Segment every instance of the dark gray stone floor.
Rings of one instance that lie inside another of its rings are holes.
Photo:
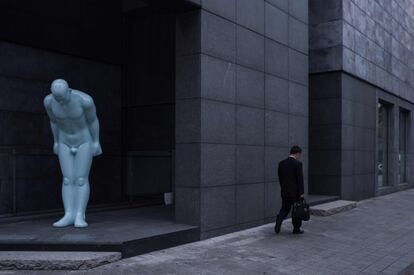
[[[70,251],[115,251],[122,252],[123,258],[192,241],[199,240],[198,228],[187,225],[175,223],[173,207],[159,206],[90,213],[87,217],[89,228],[78,229],[73,227],[57,228],[51,227],[56,218],[30,220],[0,225],[0,250],[47,250]]]
[[[288,220],[284,223],[280,235],[275,235],[271,224],[206,240],[146,254],[126,259],[87,271],[57,272],[33,272],[25,274],[91,274],[95,275],[132,274],[259,274],[396,274],[405,270],[407,274],[413,274],[414,250],[414,189],[360,202],[356,208],[349,211],[326,217],[312,217],[311,221],[304,223],[305,235],[290,235],[292,227]],[[4,273],[8,274],[22,274],[20,273]]]

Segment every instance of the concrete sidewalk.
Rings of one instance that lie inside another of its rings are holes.
[[[414,274],[414,189],[360,202],[355,209],[327,217],[312,217],[311,221],[304,224],[305,235],[291,235],[291,223],[285,222],[280,235],[275,235],[271,224],[203,241],[138,256],[87,271],[57,272],[24,272],[24,274],[159,274],[380,274],[397,274],[403,271],[407,274]],[[18,272],[7,272],[6,274],[23,274]]]

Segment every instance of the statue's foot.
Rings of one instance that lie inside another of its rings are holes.
[[[65,214],[63,218],[62,218],[58,221],[54,223],[53,224],[54,227],[64,227],[75,224],[74,223],[74,220],[72,216],[73,215]]]
[[[88,226],[88,223],[85,221],[84,216],[85,215],[77,215],[75,219],[74,226],[78,228],[83,228]]]

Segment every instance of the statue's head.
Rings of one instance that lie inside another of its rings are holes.
[[[65,80],[61,79],[57,79],[53,81],[51,85],[51,91],[53,96],[55,100],[61,103],[67,102],[69,99],[71,89],[69,88],[68,84]]]

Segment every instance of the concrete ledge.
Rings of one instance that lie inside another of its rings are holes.
[[[130,257],[183,244],[200,240],[200,229],[194,226],[176,223],[174,216],[174,206],[159,206],[124,209],[91,213],[88,216],[91,222],[86,230],[80,230],[73,227],[55,228],[50,225],[56,220],[52,217],[45,219],[36,219],[4,224],[0,225],[0,251],[44,251],[102,252],[120,252],[123,258]],[[114,232],[122,232],[122,234],[114,234]]]
[[[316,195],[307,195],[306,199],[307,203],[311,206],[317,205],[334,201],[339,200],[339,196],[334,196]]]
[[[310,212],[312,215],[319,216],[327,216],[346,211],[350,210],[356,207],[357,203],[353,201],[352,201],[339,200],[331,202],[317,205],[310,207]]]
[[[92,268],[117,261],[121,259],[121,252],[63,252],[25,251],[0,251],[0,270],[83,270]]]

